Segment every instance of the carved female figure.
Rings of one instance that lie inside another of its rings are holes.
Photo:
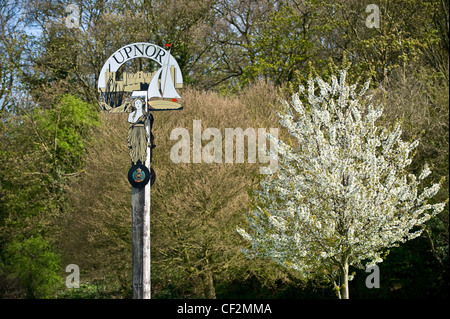
[[[138,160],[143,164],[145,164],[147,154],[148,140],[149,136],[146,128],[148,123],[148,116],[147,112],[143,109],[144,101],[140,98],[135,98],[132,103],[134,111],[129,114],[128,121],[131,124],[129,129],[127,141],[128,142],[129,152],[131,160],[134,165],[138,164]]]

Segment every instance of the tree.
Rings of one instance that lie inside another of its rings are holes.
[[[280,5],[280,1],[254,0],[238,1],[232,0],[215,1],[212,11],[198,28],[193,31],[191,41],[196,45],[191,48],[196,54],[190,70],[194,72],[195,84],[208,89],[213,88],[226,91],[237,87],[239,78],[250,71],[244,70],[254,63],[257,55],[264,54],[260,48],[254,45],[255,40],[265,29],[270,16],[275,12]],[[210,75],[206,78],[204,74]],[[251,76],[247,74],[247,78]]]
[[[384,112],[383,116],[386,123],[400,117],[402,121],[403,137],[408,140],[419,136],[421,142],[417,148],[413,163],[409,166],[408,171],[418,174],[426,161],[433,171],[428,178],[433,179],[449,175],[449,101],[448,74],[443,74],[427,67],[416,71],[411,68],[407,70],[405,79],[403,72],[399,69],[392,72],[387,88],[387,92],[379,91],[384,104],[389,106]],[[430,251],[437,267],[430,272],[430,276],[427,280],[422,271],[418,269],[422,278],[427,284],[427,289],[433,287],[428,283],[433,282],[444,287],[448,281],[449,266],[448,259],[449,220],[448,205],[438,217],[427,223],[422,237],[424,242],[428,241],[429,246],[423,245],[423,257]],[[442,184],[439,193],[432,199],[435,203],[443,201],[448,197],[449,191],[448,178]],[[396,250],[413,247],[415,253],[420,251],[416,245],[405,245]],[[444,289],[439,295],[443,296],[448,289]],[[444,279],[437,279],[442,275]]]
[[[202,114],[201,126],[204,133],[207,128],[234,127],[267,127],[268,120],[275,118],[274,110],[268,109],[266,104],[276,102],[276,91],[273,86],[261,82],[236,97],[230,98],[221,98],[215,93],[201,94],[195,90],[185,90],[183,94],[187,107],[180,115],[167,112],[155,112],[154,131],[156,147],[153,155],[152,166],[158,176],[151,195],[152,272],[155,297],[196,298],[221,298],[216,288],[222,284],[226,284],[248,271],[246,258],[238,251],[243,239],[235,232],[235,227],[243,221],[243,213],[250,202],[248,191],[257,185],[259,167],[260,163],[206,163],[203,150],[202,163],[174,163],[168,158],[175,141],[169,140],[173,127],[184,127],[191,130],[190,137],[194,135],[192,119],[198,114]],[[206,148],[212,139],[223,141],[223,137],[211,136],[209,141],[203,139],[202,144]],[[272,267],[266,267],[266,271],[270,271]]]
[[[59,230],[55,227],[55,217],[61,214],[61,206],[67,199],[65,190],[68,180],[82,173],[85,164],[86,142],[89,138],[91,130],[98,125],[98,116],[94,107],[71,95],[53,96],[52,104],[40,103],[40,109],[35,103],[33,108],[24,101],[23,105],[16,106],[15,113],[8,113],[0,139],[3,147],[0,156],[0,167],[2,168],[0,200],[0,273],[4,273],[8,283],[19,279],[22,289],[20,294],[30,297],[44,297],[53,295],[51,289],[55,288],[58,271],[56,264],[59,263],[59,254],[55,252],[55,234]],[[42,273],[49,276],[43,278]]]
[[[252,244],[252,249],[246,250],[249,255],[269,257],[285,267],[295,269],[307,276],[317,275],[326,276],[332,281],[340,298],[349,299],[348,282],[351,278],[348,266],[367,267],[382,262],[386,249],[417,237],[424,231],[420,226],[443,210],[445,203],[431,204],[427,201],[440,190],[440,182],[424,188],[421,182],[432,172],[426,164],[418,177],[405,171],[412,161],[412,153],[420,141],[404,142],[401,137],[402,131],[398,122],[391,128],[379,127],[376,123],[383,113],[382,105],[374,105],[370,98],[364,95],[368,87],[367,82],[358,94],[356,85],[346,85],[346,71],[341,71],[339,80],[333,75],[330,84],[319,78],[308,80],[308,90],[300,86],[300,93],[306,97],[304,104],[298,94],[293,95],[291,104],[284,102],[284,112],[280,113],[280,123],[297,142],[289,144],[277,139],[279,150],[279,171],[262,182],[262,191],[257,192],[257,203],[254,211],[249,217],[251,232],[238,228],[238,232]]]
[[[322,47],[316,58],[327,58],[331,56],[336,60],[340,60],[344,54],[351,60],[354,74],[360,74],[375,80],[374,83],[387,85],[393,71],[400,68],[406,78],[407,67],[413,64],[422,66],[428,64],[441,71],[445,70],[445,63],[448,59],[448,48],[445,52],[445,43],[448,43],[448,25],[447,21],[448,9],[443,1],[437,0],[417,1],[419,0],[377,1],[379,12],[380,24],[378,28],[370,28],[365,24],[369,16],[368,3],[361,1],[350,1],[320,0],[318,7],[320,13],[318,23],[325,26],[317,36],[320,40],[315,44]]]
[[[91,139],[86,143],[87,151],[85,159],[86,163],[82,173],[68,181],[65,186],[65,200],[62,206],[63,213],[59,215],[55,223],[60,230],[57,236],[58,247],[61,252],[61,265],[77,264],[82,272],[82,282],[101,288],[102,295],[97,294],[95,298],[130,298],[132,293],[131,288],[131,258],[132,254],[131,221],[130,209],[131,205],[130,186],[126,177],[130,164],[126,140],[128,127],[127,114],[106,114],[99,114],[100,127],[92,131]],[[92,291],[81,288],[76,290],[86,294]]]
[[[12,102],[17,84],[17,77],[20,73],[20,66],[22,62],[22,47],[26,45],[28,41],[28,39],[23,30],[23,20],[18,13],[19,12],[18,1],[0,1],[0,60],[2,61],[0,65],[0,116],[3,116],[3,112],[8,111],[11,107]]]
[[[54,249],[50,243],[41,236],[37,235],[26,239],[22,238],[11,243],[7,248],[5,252],[6,258],[6,266],[9,273],[18,277],[25,292],[27,298],[50,298],[55,296],[56,289],[62,286],[63,281],[60,275],[60,262],[58,254],[54,252]]]
[[[296,8],[286,5],[282,5],[279,9],[270,16],[265,28],[260,35],[254,36],[251,43],[247,45],[254,52],[259,52],[252,58],[252,63],[245,68],[243,76],[246,80],[253,80],[258,77],[263,77],[271,80],[279,85],[296,78],[295,70],[305,68],[309,59],[314,56],[313,32],[310,30],[316,27],[311,24],[314,17],[314,12],[310,6],[301,8]]]

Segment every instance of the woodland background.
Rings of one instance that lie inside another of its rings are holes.
[[[157,175],[151,198],[152,298],[336,298],[328,284],[319,280],[309,281],[266,260],[249,260],[239,251],[245,244],[236,231],[237,226],[246,227],[245,215],[252,207],[252,191],[258,188],[260,164],[173,164],[169,156],[171,147],[170,132],[177,127],[186,127],[192,134],[192,120],[202,120],[202,128],[239,128],[278,127],[279,98],[287,98],[310,76],[319,74],[326,79],[340,68],[348,68],[349,82],[371,80],[371,91],[385,106],[384,125],[402,119],[404,140],[419,138],[421,142],[410,170],[417,173],[426,161],[431,165],[433,173],[428,179],[437,183],[443,175],[447,179],[434,201],[441,202],[448,198],[449,153],[449,3],[445,0],[346,0],[295,0],[273,1],[257,0],[53,1],[0,1],[0,289],[1,298],[131,298],[131,198],[127,175],[130,164],[126,142],[128,115],[103,113],[98,106],[97,77],[104,62],[117,49],[132,42],[173,43],[172,52],[182,69],[186,86],[181,92],[185,104],[182,111],[154,112],[155,146],[152,165]],[[422,236],[390,251],[380,267],[381,285],[380,289],[366,289],[365,284],[366,272],[354,269],[356,276],[350,284],[351,298],[448,298],[449,272],[448,245],[448,204],[444,212],[428,223]],[[67,289],[64,284],[67,264],[77,264],[82,272],[80,289]],[[80,28],[67,28],[65,7],[71,2],[80,7]],[[372,2],[380,7],[380,28],[367,28],[365,8]],[[147,61],[132,60],[122,69],[151,71],[155,67]]]

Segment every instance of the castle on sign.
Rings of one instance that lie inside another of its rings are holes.
[[[122,92],[145,91],[148,89],[148,86],[152,79],[159,71],[151,72],[147,72],[139,71],[135,73],[123,72],[121,78],[122,79],[116,79],[116,72],[110,72],[108,69],[105,73],[105,87],[109,86],[108,85],[108,80],[111,87],[117,87]],[[184,87],[181,83],[176,83],[176,74],[174,66],[171,66],[170,71],[171,78],[176,89]],[[161,82],[160,78],[158,82]],[[98,90],[101,91],[101,89]]]

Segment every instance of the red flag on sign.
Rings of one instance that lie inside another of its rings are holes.
[[[172,45],[173,44],[166,44],[163,46],[170,48]]]

